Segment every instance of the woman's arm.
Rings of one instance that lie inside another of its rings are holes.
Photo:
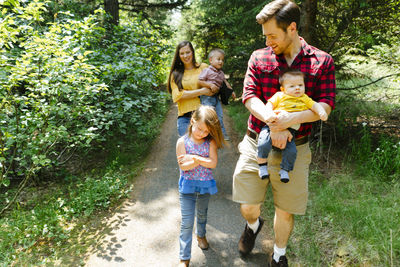
[[[181,99],[188,99],[196,97],[203,95],[212,96],[213,94],[210,89],[206,88],[199,88],[201,89],[191,90],[182,90],[183,94],[182,93]]]
[[[219,88],[215,85],[213,83],[202,80],[198,80],[198,85],[201,87],[205,87],[209,89],[214,93],[218,92]]]

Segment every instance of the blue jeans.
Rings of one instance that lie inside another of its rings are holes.
[[[280,165],[281,169],[288,171],[288,172],[293,170],[295,162],[297,155],[297,151],[295,143],[295,137],[294,139],[295,134],[293,130],[289,128],[293,136],[291,142],[287,142],[286,147],[282,151],[282,161]],[[270,130],[268,126],[264,126],[261,131],[259,135],[258,142],[258,152],[257,156],[260,158],[267,158],[272,148],[272,141],[270,137]]]
[[[225,136],[227,135],[226,130],[224,126],[223,119],[223,111],[221,102],[219,98],[218,99],[218,95],[210,96],[201,95],[200,98],[202,106],[203,105],[211,106],[214,107],[215,110],[219,119],[223,135]]]
[[[197,211],[196,215],[197,225],[196,230],[196,234],[200,237],[204,237],[206,233],[207,215],[209,199],[210,199],[210,194],[201,194],[197,193],[189,194],[184,194],[180,193],[180,197],[181,215],[182,219],[181,226],[180,236],[179,240],[180,244],[180,254],[179,256],[181,260],[187,260],[191,258],[192,235],[194,223],[195,214],[195,210]]]
[[[190,117],[186,117],[182,116],[177,118],[177,126],[178,134],[180,137],[184,135],[186,133],[190,123]]]

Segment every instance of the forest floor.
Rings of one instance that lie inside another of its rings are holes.
[[[176,123],[176,109],[174,105],[169,112],[161,130],[161,134],[154,145],[141,175],[135,179],[134,186],[131,196],[104,223],[105,227],[103,234],[93,237],[98,239],[87,257],[86,266],[176,266],[179,261],[179,251],[180,211],[178,187],[178,180],[179,170],[176,162],[175,147],[177,138]],[[238,157],[237,145],[242,136],[238,137],[231,127],[232,123],[228,116],[224,118],[225,124],[231,139],[226,147],[219,151],[219,163],[215,171],[215,175],[219,192],[211,198],[209,205],[207,231],[207,238],[211,246],[207,251],[202,251],[193,237],[191,266],[266,266],[272,245],[272,238],[266,234],[268,230],[264,228],[251,255],[244,259],[240,257],[237,248],[237,243],[246,223],[241,216],[239,210],[239,205],[231,200],[232,182],[232,176]]]

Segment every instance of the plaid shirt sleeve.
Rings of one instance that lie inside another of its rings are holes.
[[[328,54],[324,53],[323,62],[321,68],[321,74],[316,86],[313,92],[313,99],[317,102],[322,102],[327,104],[332,107],[332,111],[335,107],[336,85],[335,72],[334,63],[332,57]]]
[[[245,77],[243,90],[242,101],[244,104],[249,98],[256,97],[264,103],[273,95],[280,90],[279,80],[278,82],[279,72],[278,63],[274,55],[272,55],[269,48],[266,48],[257,50],[251,55]],[[248,127],[258,133],[260,132],[265,123],[261,121],[251,114],[250,114],[248,122]]]
[[[259,70],[257,70],[256,63],[257,59],[255,53],[253,53],[250,58],[248,62],[248,67],[245,76],[242,100],[243,104],[250,98],[258,96],[257,92],[261,91],[260,87],[259,78]]]

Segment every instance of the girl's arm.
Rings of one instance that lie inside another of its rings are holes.
[[[194,157],[195,155],[186,154],[186,152],[184,142],[184,137],[180,137],[177,142],[176,149],[177,161],[180,169],[184,171],[186,171],[194,168],[198,166],[200,164],[194,160]]]
[[[196,155],[193,155],[194,159],[194,161],[198,163],[200,165],[207,168],[215,168],[217,165],[218,160],[217,147],[216,143],[213,139],[210,143],[210,146],[209,157],[207,158]]]

